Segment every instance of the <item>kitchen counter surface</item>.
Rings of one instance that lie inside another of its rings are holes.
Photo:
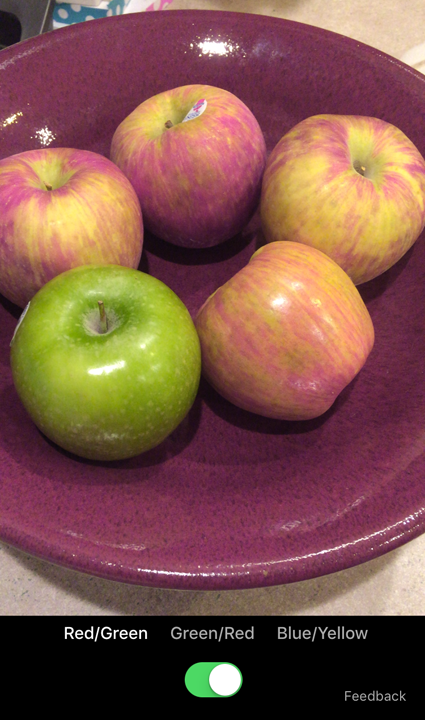
[[[368,563],[324,577],[283,586],[254,590],[215,592],[171,591],[129,586],[81,574],[32,557],[4,544],[0,544],[0,616],[28,615],[155,616],[297,615],[302,616],[325,615],[344,616],[425,615],[425,534],[406,545]],[[377,0],[283,0],[272,2],[229,0],[175,0],[164,12],[180,9],[203,9],[251,12],[288,19],[321,27],[359,40],[399,59],[410,49],[425,42],[425,4],[420,0],[388,0],[384,3]]]

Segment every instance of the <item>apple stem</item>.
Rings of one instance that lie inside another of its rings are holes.
[[[108,323],[103,301],[99,300],[98,303],[100,315],[100,332],[102,333],[106,333],[108,329]]]
[[[44,181],[44,183],[46,190],[51,191],[52,191],[53,187],[51,184]]]
[[[353,164],[354,169],[360,174],[360,175],[365,176],[366,171],[366,167],[361,163],[359,161],[355,161]]]
[[[174,126],[173,125],[173,124],[171,120],[169,120],[165,122],[165,127],[168,129]]]

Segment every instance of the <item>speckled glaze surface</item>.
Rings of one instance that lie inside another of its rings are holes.
[[[83,461],[58,449],[38,432],[20,404],[13,386],[9,363],[9,345],[20,311],[2,298],[0,306],[0,538],[25,551],[80,571],[128,583],[183,589],[235,589],[287,583],[330,573],[374,558],[421,534],[425,528],[425,244],[422,236],[406,256],[389,271],[360,288],[375,325],[376,341],[366,366],[325,415],[313,422],[289,423],[269,420],[241,411],[223,400],[203,382],[195,405],[183,424],[158,448],[131,460],[109,464]],[[112,135],[119,122],[141,101],[162,90],[188,83],[210,83],[234,92],[250,107],[263,128],[269,152],[290,126],[314,113],[372,114],[399,126],[424,154],[425,78],[399,62],[354,41],[312,27],[261,16],[202,11],[177,11],[110,18],[62,29],[0,52],[0,157],[45,145],[80,147],[108,155]],[[140,268],[168,283],[194,314],[208,295],[246,263],[262,241],[256,216],[243,234],[220,246],[202,251],[186,250],[146,237]]]

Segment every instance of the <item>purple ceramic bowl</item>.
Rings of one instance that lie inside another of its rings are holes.
[[[423,236],[393,269],[360,288],[376,328],[376,344],[364,369],[325,415],[312,422],[289,423],[267,420],[236,409],[202,382],[197,400],[187,419],[160,447],[134,459],[110,464],[83,461],[62,451],[40,434],[22,407],[13,386],[9,362],[9,345],[20,311],[3,299],[0,306],[0,539],[25,551],[73,569],[127,583],[178,589],[234,589],[283,584],[324,575],[372,559],[424,532],[425,482],[425,248]],[[234,92],[251,108],[263,128],[269,151],[294,123],[319,112],[378,116],[400,127],[425,155],[425,78],[392,58],[352,40],[308,26],[262,16],[202,11],[174,11],[122,16],[81,24],[32,39],[0,52],[0,157],[46,145],[80,147],[108,155],[112,134],[119,123],[138,103],[158,92],[187,83],[209,83]],[[209,294],[246,263],[259,242],[257,217],[244,233],[223,245],[203,251],[184,250],[147,237],[141,267],[169,285],[194,313]]]

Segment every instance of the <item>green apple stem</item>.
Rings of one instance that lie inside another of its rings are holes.
[[[165,127],[168,129],[174,126],[173,125],[173,124],[171,120],[169,120],[165,122]]]
[[[49,182],[48,184],[45,180],[44,183],[46,190],[51,191],[52,191],[53,187]]]
[[[108,329],[108,323],[106,314],[103,301],[99,300],[98,303],[100,315],[100,332],[102,333],[106,333]]]

